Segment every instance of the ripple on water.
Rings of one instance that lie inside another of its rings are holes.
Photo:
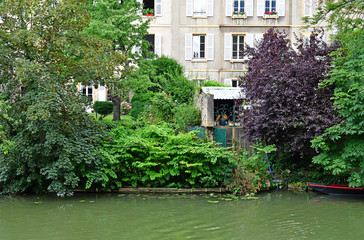
[[[231,240],[238,239],[360,239],[364,234],[364,214],[363,199],[335,198],[308,193],[296,194],[284,192],[277,192],[259,195],[260,199],[256,200],[222,201],[223,196],[176,195],[95,195],[77,196],[62,199],[43,197],[39,199],[32,197],[27,197],[12,199],[0,198],[0,239],[103,239],[107,240],[120,239],[227,239]],[[220,201],[216,203],[209,203],[211,199]],[[34,202],[43,202],[35,205]]]

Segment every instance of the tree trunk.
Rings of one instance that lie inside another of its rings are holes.
[[[121,100],[119,96],[112,96],[113,110],[113,121],[119,121],[120,119],[120,110]]]

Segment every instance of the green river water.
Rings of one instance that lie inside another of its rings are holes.
[[[258,200],[236,200],[227,196],[215,194],[211,195],[137,194],[132,195],[116,194],[97,194],[77,195],[67,198],[58,198],[54,196],[30,196],[12,197],[4,196],[0,197],[0,240],[38,239],[42,240],[55,239],[59,240],[96,239],[106,240],[121,239],[129,240],[138,239],[216,239],[220,240],[243,239],[364,239],[364,197],[357,197],[353,198],[321,195],[313,193],[282,192],[261,193]]]

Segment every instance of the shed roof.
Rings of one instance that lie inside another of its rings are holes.
[[[228,100],[241,99],[245,97],[245,93],[244,95],[240,87],[202,87],[202,92],[207,93],[205,94],[210,94],[214,96],[214,99],[221,99]]]

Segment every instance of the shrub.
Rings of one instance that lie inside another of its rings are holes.
[[[269,172],[268,164],[266,160],[266,154],[273,152],[277,150],[274,145],[269,145],[265,147],[259,142],[252,146],[254,150],[250,151],[244,150],[240,152],[236,167],[233,174],[232,183],[227,187],[235,192],[234,193],[246,194],[251,193],[255,193],[262,190],[268,190],[270,187],[270,180],[272,180],[272,177]]]
[[[197,108],[191,105],[186,104],[182,104],[176,108],[175,116],[175,120],[176,128],[177,130],[186,132],[188,127],[188,126],[197,125],[201,125],[201,117],[200,110]]]
[[[175,187],[186,188],[195,187],[216,187],[224,185],[230,178],[235,160],[232,153],[223,148],[216,147],[213,143],[197,138],[195,132],[183,134],[175,134],[174,130],[165,124],[155,125],[150,125],[132,130],[121,126],[114,129],[110,132],[113,137],[111,141],[105,141],[100,151],[103,157],[104,165],[103,187],[114,188],[124,186]]]
[[[94,104],[94,111],[102,116],[99,118],[102,119],[113,112],[113,104],[112,102],[102,101],[96,101]]]
[[[215,81],[207,80],[208,81],[204,81],[201,85],[201,87],[229,87],[231,86],[225,85]]]
[[[121,105],[122,115],[126,115],[127,114],[131,111],[132,107],[128,102],[121,102]]]
[[[156,59],[152,61],[152,65],[156,67],[156,75],[163,75],[171,71],[175,71],[176,73],[176,75],[183,75],[183,68],[175,59],[166,57],[167,56],[163,56],[161,57]]]

